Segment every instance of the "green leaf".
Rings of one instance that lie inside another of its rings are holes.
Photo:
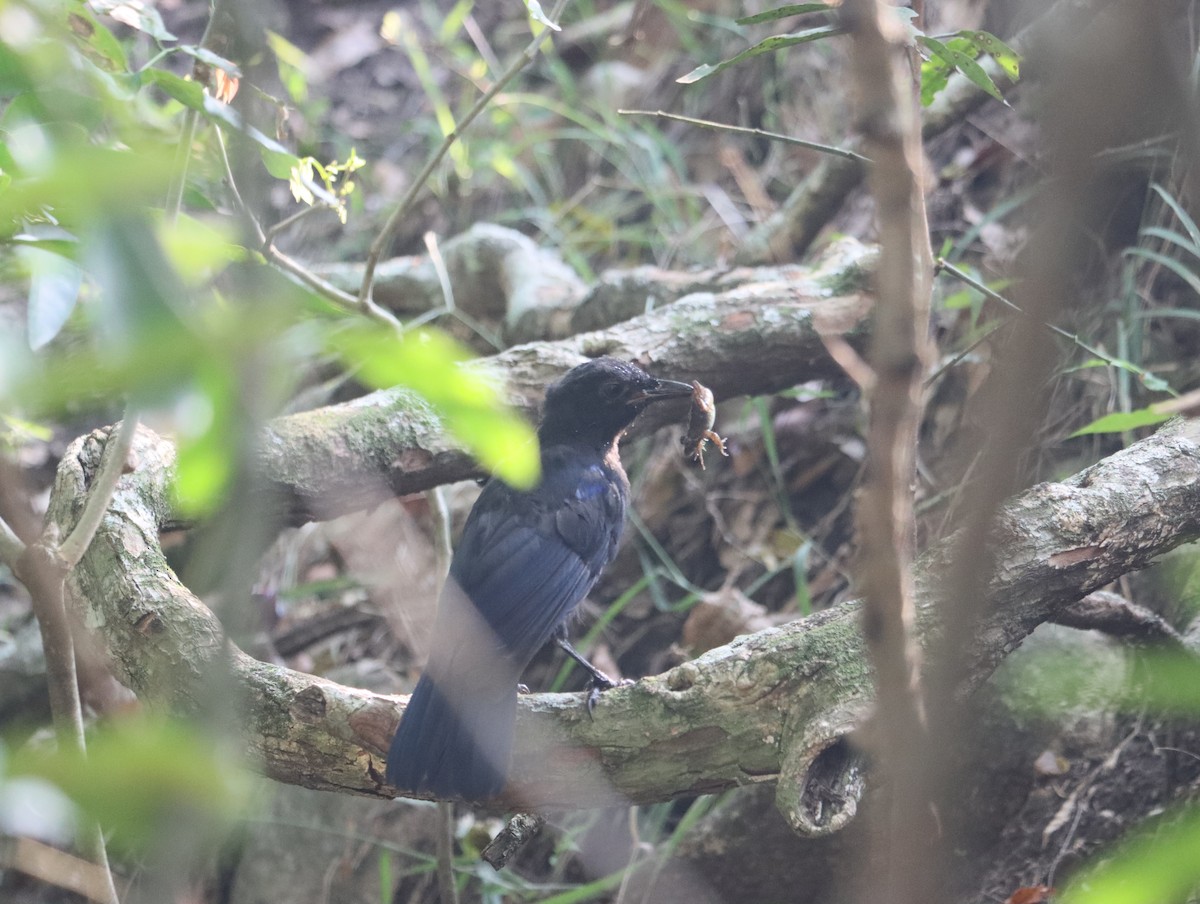
[[[80,6],[68,14],[67,21],[72,33],[84,48],[86,56],[99,67],[110,72],[125,72],[128,68],[127,60],[123,47],[109,29],[95,18],[86,7]]]
[[[554,31],[561,31],[561,27],[549,19],[544,12],[538,0],[524,0],[524,4],[526,8],[529,18],[533,21]]]
[[[681,84],[692,84],[723,70],[746,59],[794,45],[810,42],[845,33],[846,29],[840,26],[823,26],[796,33],[773,36],[764,40],[731,58],[715,64],[703,64],[675,81]]]
[[[177,38],[166,28],[157,10],[152,4],[143,2],[127,2],[127,0],[89,0],[89,5],[99,13],[106,14],[118,22],[145,33],[160,41],[173,41]]]
[[[1175,230],[1153,226],[1148,226],[1140,229],[1139,236],[1150,238],[1157,238],[1163,241],[1176,246],[1181,250],[1200,260],[1200,247],[1188,238]]]
[[[981,52],[992,56],[1011,81],[1015,82],[1019,80],[1021,56],[1016,50],[994,35],[986,31],[970,30],[959,31],[959,34],[969,39]]]
[[[1111,433],[1119,433],[1147,426],[1159,424],[1169,420],[1172,415],[1161,413],[1149,407],[1129,412],[1116,412],[1106,415],[1075,431],[1069,438],[1092,434]]]
[[[266,35],[268,44],[275,56],[280,78],[292,100],[299,104],[306,104],[309,97],[306,71],[307,57],[304,52],[280,35],[272,31],[267,31]],[[276,178],[287,178],[283,175]]]
[[[916,40],[939,58],[955,68],[979,88],[1000,101],[1006,103],[1003,96],[991,78],[972,56],[950,43],[945,43],[925,35],[919,35]]]
[[[1200,809],[1194,805],[1175,811],[1176,820],[1171,822],[1156,821],[1156,825],[1139,829],[1133,837],[1121,843],[1113,853],[1107,853],[1093,865],[1076,875],[1061,897],[1062,904],[1155,904],[1184,901],[1200,887]]]
[[[1152,188],[1176,215],[1191,238],[1193,246],[1200,246],[1200,229],[1193,219],[1174,197],[1162,185],[1154,184]]]
[[[236,109],[210,96],[198,82],[158,69],[149,69],[142,72],[143,81],[158,86],[170,96],[187,107],[201,113],[212,122],[226,126],[248,137],[260,147],[265,165],[270,173],[277,178],[286,178],[299,159],[276,141],[252,126],[247,125]]]
[[[36,351],[54,339],[69,319],[77,304],[83,275],[79,267],[70,260],[51,252],[32,247],[20,248],[20,255],[32,278],[28,299],[28,336],[30,348]]]
[[[46,212],[70,229],[75,222],[100,214],[113,215],[139,207],[160,203],[173,168],[173,152],[164,146],[145,146],[133,149],[112,150],[74,142],[49,149],[47,158],[35,177],[15,179],[7,191],[0,195],[0,222],[19,219],[34,215],[44,220]]]
[[[143,717],[114,720],[89,733],[86,755],[67,750],[27,745],[12,752],[4,777],[37,777],[57,786],[109,832],[119,848],[127,850],[152,841],[184,813],[190,818],[206,818],[213,825],[236,814],[250,790],[250,777],[243,765],[218,749],[210,732],[186,724]]]
[[[1124,254],[1128,256],[1140,257],[1149,260],[1162,266],[1179,276],[1195,293],[1200,294],[1200,275],[1188,268],[1176,259],[1165,254],[1138,247],[1126,248]]]
[[[947,86],[952,68],[942,60],[935,58],[931,60],[924,60],[921,65],[920,102],[923,107],[929,106],[937,95]]]
[[[407,386],[426,398],[444,418],[447,427],[487,469],[515,487],[530,488],[540,479],[540,463],[534,429],[505,405],[500,389],[478,372],[461,365],[471,355],[467,349],[443,333],[432,330],[413,330],[399,336],[392,330],[375,326],[355,325],[329,338],[331,347],[349,363],[358,367],[358,377],[375,387]]]
[[[243,77],[241,70],[236,64],[206,48],[192,45],[178,45],[178,50],[214,68],[218,68],[239,79]]]
[[[180,213],[173,219],[159,219],[157,232],[169,260],[185,283],[194,286],[214,278],[230,263],[247,259],[248,251],[233,241],[235,228],[228,220],[217,220],[210,224]]]
[[[157,86],[169,96],[178,101],[185,106],[198,111],[203,110],[204,88],[200,83],[160,68],[150,68],[142,71],[140,76],[143,83]]]
[[[838,5],[822,2],[801,3],[790,4],[771,10],[737,19],[736,23],[740,25],[753,25],[813,12],[831,12],[836,11]]]
[[[945,297],[942,301],[942,307],[947,310],[952,310],[969,309],[976,305],[983,298],[983,294],[972,288],[968,287],[953,293]]]
[[[213,513],[223,501],[232,478],[236,453],[237,425],[235,414],[237,388],[227,361],[201,361],[199,377],[172,407],[177,423],[178,450],[175,480],[172,489],[176,507],[185,518],[200,519]]]

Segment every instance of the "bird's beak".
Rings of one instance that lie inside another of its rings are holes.
[[[690,397],[693,393],[693,388],[691,384],[668,380],[656,380],[654,385],[628,398],[628,404],[638,404],[654,402],[684,397]]]

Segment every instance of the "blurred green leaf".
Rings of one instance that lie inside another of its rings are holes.
[[[140,77],[143,83],[157,86],[169,96],[178,101],[186,107],[199,111],[203,110],[204,88],[199,82],[176,74],[167,70],[152,68],[140,72]]]
[[[61,224],[70,228],[77,222],[160,204],[172,170],[173,150],[161,145],[147,145],[130,150],[116,150],[91,146],[85,143],[71,143],[60,148],[48,144],[36,170],[21,178],[15,179],[7,191],[0,195],[0,222],[30,217],[44,219],[48,212]]]
[[[308,102],[308,84],[305,70],[307,58],[303,51],[285,38],[273,31],[267,31],[266,35],[268,44],[275,56],[280,78],[290,97],[299,105]]]
[[[107,15],[125,25],[145,33],[159,41],[174,41],[176,36],[167,30],[156,7],[150,3],[139,0],[88,0],[89,5],[96,11]]]
[[[523,0],[530,20],[554,31],[561,31],[561,27],[549,19],[544,12],[538,0]]]
[[[126,72],[128,67],[126,56],[123,47],[109,29],[95,18],[91,11],[82,5],[77,5],[73,11],[68,14],[67,21],[72,33],[84,49],[86,54],[91,61],[102,68],[112,72]]]
[[[217,361],[206,362],[193,386],[181,394],[173,408],[178,448],[173,496],[178,510],[184,517],[196,519],[209,515],[219,507],[232,479],[237,449],[237,389],[231,362]]]
[[[487,469],[515,487],[530,488],[540,479],[540,462],[534,429],[504,403],[500,389],[482,375],[460,365],[470,357],[469,351],[445,334],[431,330],[413,330],[398,336],[387,328],[357,324],[330,337],[331,347],[359,372],[360,379],[376,387],[407,386],[425,397],[444,418],[447,427]]]
[[[733,57],[715,64],[703,64],[675,81],[681,84],[692,84],[745,60],[762,54],[775,51],[790,46],[810,42],[845,33],[846,29],[840,26],[822,26],[800,32],[769,37]]]
[[[52,428],[0,412],[0,446],[14,447],[26,442],[46,442],[50,440],[53,434]]]
[[[184,282],[193,286],[215,278],[228,264],[247,259],[248,251],[234,242],[234,225],[227,220],[200,221],[183,213],[172,219],[159,219],[157,232],[169,261]]]
[[[242,73],[238,65],[206,48],[197,46],[184,44],[178,46],[178,50],[214,68],[218,68],[239,79],[243,77]]]
[[[287,178],[293,167],[298,165],[299,159],[276,141],[252,126],[247,125],[236,109],[210,96],[198,82],[178,76],[165,70],[151,68],[141,72],[142,83],[155,85],[185,106],[202,114],[213,123],[225,126],[245,136],[258,145],[268,172],[277,178]]]
[[[28,299],[27,325],[30,348],[36,351],[54,339],[69,319],[76,306],[83,278],[81,269],[71,261],[57,254],[34,247],[20,248],[20,257],[30,273],[30,289]]]
[[[817,2],[790,4],[764,12],[736,19],[737,25],[753,25],[813,12],[833,12],[837,10],[837,4]]]
[[[58,787],[107,830],[118,847],[129,849],[151,841],[175,819],[206,816],[215,822],[235,816],[249,789],[249,776],[240,763],[216,749],[209,733],[195,726],[145,717],[110,723],[89,736],[87,755],[26,745],[11,754],[6,775],[42,778]]]
[[[1115,852],[1078,874],[1061,896],[1061,904],[1168,904],[1190,900],[1200,886],[1200,808],[1193,806],[1183,810],[1176,810],[1173,821],[1161,820],[1156,826],[1139,829],[1135,836],[1119,845]]]
[[[1143,427],[1162,423],[1170,419],[1172,415],[1159,412],[1149,407],[1128,412],[1114,412],[1097,419],[1072,433],[1069,438],[1092,434],[1111,433],[1119,433]]]
[[[1021,696],[1035,711],[1055,715],[1083,708],[1093,710],[1104,709],[1131,712],[1151,711],[1164,716],[1200,716],[1200,660],[1186,652],[1141,651],[1135,654],[1114,650],[1109,662],[1100,662],[1094,649],[1061,648],[1022,662],[1016,678],[1021,684]]]

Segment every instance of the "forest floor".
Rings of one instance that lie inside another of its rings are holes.
[[[758,57],[693,86],[675,81],[700,63],[730,56],[746,42],[727,28],[733,5],[711,0],[695,4],[591,3],[476,124],[398,233],[393,253],[423,255],[430,231],[442,242],[483,221],[508,226],[553,249],[589,284],[607,269],[651,264],[677,270],[726,266],[741,243],[823,159],[817,151],[657,118],[616,114],[618,109],[666,110],[840,146],[852,138],[844,47],[828,40]],[[615,601],[619,605],[587,650],[603,669],[629,678],[653,674],[741,634],[850,600],[853,496],[862,472],[862,418],[856,385],[846,378],[807,385],[771,398],[729,400],[718,414],[732,454],[681,476],[676,431],[641,441],[627,453],[640,521],[574,630],[580,638]],[[298,70],[264,68],[259,88],[289,101],[279,140],[323,161],[364,158],[346,227],[328,212],[308,216],[280,239],[289,254],[312,263],[356,262],[439,138],[437,108],[461,111],[530,38],[518,4],[475,4],[456,29],[447,28],[447,3],[289,3],[265,7],[270,27],[305,54]],[[1027,714],[1002,685],[988,708],[990,753],[964,760],[962,837],[951,839],[960,901],[1005,902],[1021,889],[1062,884],[1075,868],[1146,819],[1200,793],[1200,735],[1194,725],[1116,711],[1101,702],[1057,722]],[[433,528],[428,502],[414,496],[366,513],[285,532],[265,559],[259,584],[261,657],[384,692],[406,691],[419,673],[435,607]],[[827,883],[852,878],[858,860],[848,846],[795,839],[768,806],[747,808],[745,834],[767,862],[732,839],[717,853],[702,822],[736,806],[723,799],[564,817],[499,877],[473,861],[482,836],[500,824],[488,815],[461,813],[456,828],[469,900],[617,900],[616,871],[629,861],[685,863],[690,878],[673,893],[650,879],[620,891],[628,901],[840,900]],[[264,787],[264,821],[245,830],[197,881],[197,900],[234,904],[258,901],[378,901],[382,873],[395,877],[393,901],[435,899],[429,863],[399,851],[433,851],[434,810]],[[990,102],[927,144],[928,203],[933,247],[993,286],[1001,282],[1027,235],[1026,206],[1042,164],[1033,114],[1036,83],[1012,92],[1009,106]],[[1004,314],[967,286],[943,275],[937,283],[934,328],[940,364],[958,359],[930,389],[920,446],[919,533],[922,547],[944,538],[956,523],[955,496],[972,469],[960,452],[988,429],[971,418],[970,403],[988,373],[990,348],[971,344]],[[1060,312],[1064,328],[1187,389],[1197,363],[1179,350],[1195,346],[1198,321],[1181,318],[1131,337],[1124,313],[1129,280],[1176,308],[1196,308],[1182,285],[1158,283],[1128,268],[1121,253],[1144,225],[1148,177],[1130,176],[1130,199],[1104,228],[1095,268],[1080,278],[1089,306]],[[1109,368],[1083,367],[1089,353],[1064,342],[1063,363],[1049,388],[1050,413],[1026,459],[1026,483],[1068,475],[1121,447],[1120,434],[1068,438],[1122,397],[1137,408],[1145,389]],[[1005,3],[963,0],[936,5],[940,31],[982,27],[1004,34],[1025,23]],[[874,241],[872,205],[863,187],[849,193],[806,254],[807,260],[839,234]],[[57,426],[54,440],[20,449],[21,466],[33,483],[46,487],[66,441],[106,419]],[[1177,617],[1168,581],[1135,574],[1115,589],[1143,605]],[[536,689],[579,689],[583,679],[548,652],[536,659],[526,682]],[[1088,644],[1098,663],[1124,660],[1118,641],[1057,628],[1029,645]],[[198,38],[209,5],[188,0],[159,4],[173,32]],[[0,584],[0,624],[13,625],[28,611],[20,587]],[[447,493],[459,520],[477,489],[458,485]],[[275,185],[270,200],[282,215],[294,209],[285,185]]]

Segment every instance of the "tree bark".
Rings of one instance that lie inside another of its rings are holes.
[[[812,835],[838,830],[854,816],[863,781],[846,741],[872,703],[871,678],[858,625],[858,606],[852,603],[737,640],[667,672],[607,693],[590,719],[579,694],[535,694],[521,698],[511,789],[501,803],[522,808],[589,807],[625,802],[644,803],[777,780],[777,801],[794,829]],[[254,660],[229,643],[216,617],[173,575],[158,543],[158,528],[171,520],[169,490],[175,454],[172,444],[143,428],[134,442],[137,469],[122,477],[109,512],[71,579],[87,607],[86,621],[102,636],[120,676],[143,700],[186,713],[203,707],[213,686],[237,688],[239,732],[257,767],[276,780],[305,787],[386,797],[396,794],[383,780],[383,757],[402,711],[402,697],[375,694]],[[989,578],[989,613],[972,649],[972,681],[981,681],[1034,627],[1071,602],[1200,534],[1200,421],[1179,421],[1063,482],[1040,484],[1005,505],[992,532],[996,564]],[[68,530],[98,464],[101,444],[86,436],[67,449],[52,496],[50,515]],[[922,557],[916,575],[920,633],[926,642],[938,631],[938,576],[944,567],[945,546]],[[386,449],[391,437],[378,431],[372,439]]]

